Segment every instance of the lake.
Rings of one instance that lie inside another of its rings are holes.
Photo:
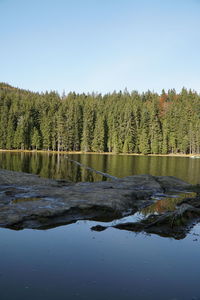
[[[91,231],[91,227],[97,224],[106,224],[101,222],[87,221],[79,221],[73,224],[46,230],[27,230],[17,231],[1,228],[0,233],[1,246],[0,251],[0,282],[1,300],[11,300],[76,299],[116,299],[132,299],[195,300],[200,299],[199,279],[200,271],[199,255],[200,251],[200,226],[196,225],[184,240],[178,240],[163,238],[156,235],[137,234],[112,228],[99,232]],[[191,183],[200,183],[200,159],[195,159],[180,157],[156,157],[117,155],[83,155],[73,154],[68,157],[100,171],[119,177],[137,174],[168,175],[176,176]],[[52,154],[8,153],[0,153],[0,168],[34,173],[45,177],[75,181],[91,181],[106,180],[106,178],[94,173],[74,164],[63,155]]]
[[[200,183],[200,159],[194,159],[187,157],[135,156],[127,155],[115,155],[93,154],[69,154],[66,156],[73,160],[80,162],[85,165],[93,168],[102,172],[105,172],[117,177],[122,177],[139,174],[149,174],[157,176],[161,175],[176,176],[192,184]],[[78,166],[67,159],[65,155],[38,153],[34,153],[0,152],[0,167],[9,170],[20,171],[37,174],[43,177],[58,179],[66,179],[74,182],[87,181],[93,181],[106,180],[106,178],[102,178],[102,176]]]

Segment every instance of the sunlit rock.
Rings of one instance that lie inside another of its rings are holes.
[[[132,214],[156,202],[157,197],[164,196],[169,192],[192,191],[195,187],[177,178],[168,176],[159,177],[148,175],[139,175],[131,176],[110,181],[98,182],[93,182],[72,183],[41,178],[36,175],[29,174],[4,170],[0,170],[0,226],[17,229],[28,228],[38,228],[38,229],[57,226],[74,222],[78,220],[85,219],[104,221],[110,221],[121,218],[125,214]],[[132,230],[130,225],[126,227],[127,230],[139,231],[145,230],[143,225],[137,223],[132,225]],[[158,220],[154,227],[158,228],[159,223]],[[115,228],[125,229],[125,225],[124,226]],[[147,233],[153,230],[146,230]],[[154,223],[156,221],[154,216]]]

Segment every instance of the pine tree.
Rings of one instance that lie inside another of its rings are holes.
[[[92,151],[97,152],[105,152],[106,150],[106,138],[105,140],[106,134],[106,126],[104,118],[102,115],[98,115],[96,120],[94,132],[94,137],[92,143]]]
[[[41,145],[41,137],[37,128],[34,127],[31,139],[31,144],[32,148],[36,150],[40,149]]]
[[[94,136],[95,118],[96,117],[95,114],[94,106],[92,100],[93,99],[88,99],[88,100],[85,105],[83,113],[83,130],[81,147],[82,151],[87,152],[91,151],[92,149],[92,141]]]

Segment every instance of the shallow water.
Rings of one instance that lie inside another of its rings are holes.
[[[105,300],[110,299],[121,300],[132,299],[141,300],[146,299],[151,300],[195,300],[200,299],[199,279],[200,271],[199,255],[200,251],[200,225],[195,226],[185,239],[179,240],[164,238],[154,235],[138,234],[109,227],[106,231],[98,232],[92,231],[91,227],[99,224],[107,226],[116,224],[118,220],[110,223],[86,221],[79,221],[74,224],[62,226],[53,229],[43,230],[27,230],[17,231],[0,228],[0,282],[1,300],[12,300],[75,299]],[[174,175],[193,183],[198,183],[200,176],[199,160],[195,160],[187,158],[140,157],[110,156],[88,156],[72,157],[96,169],[121,177],[134,174],[145,173],[150,173],[154,175]],[[38,173],[44,176],[77,180],[97,180],[103,179],[82,169],[69,164],[61,155],[59,165],[56,164],[58,157],[41,155],[38,159],[29,155],[13,154],[15,155],[0,154],[0,167]],[[151,207],[143,209],[140,214],[132,216],[125,216],[120,222],[134,221],[142,216],[166,210],[172,210],[179,200],[170,195],[170,199],[164,198],[155,203]]]

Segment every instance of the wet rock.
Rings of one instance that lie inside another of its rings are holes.
[[[18,229],[27,228],[42,228],[66,224],[82,219],[101,220],[113,220],[122,217],[124,213],[128,211],[130,215],[142,208],[152,204],[152,198],[156,195],[165,193],[169,191],[183,191],[192,190],[193,186],[188,184],[181,180],[174,177],[159,177],[148,175],[141,175],[131,176],[111,181],[97,182],[91,183],[87,182],[79,183],[70,183],[42,178],[36,175],[29,174],[4,170],[0,170],[0,226]]]
[[[144,232],[150,234],[156,234],[163,237],[168,237],[176,239],[181,239],[185,238],[190,229],[195,225],[194,220],[199,223],[200,219],[200,213],[199,202],[197,207],[187,203],[182,203],[184,204],[179,205],[175,211],[166,212],[161,214],[153,214],[137,222],[130,222],[120,223],[113,226],[112,227],[117,229],[130,231],[135,232]],[[108,227],[104,226],[98,225],[93,227],[92,226],[92,230],[99,231],[104,230]],[[190,201],[194,204],[198,202]]]

